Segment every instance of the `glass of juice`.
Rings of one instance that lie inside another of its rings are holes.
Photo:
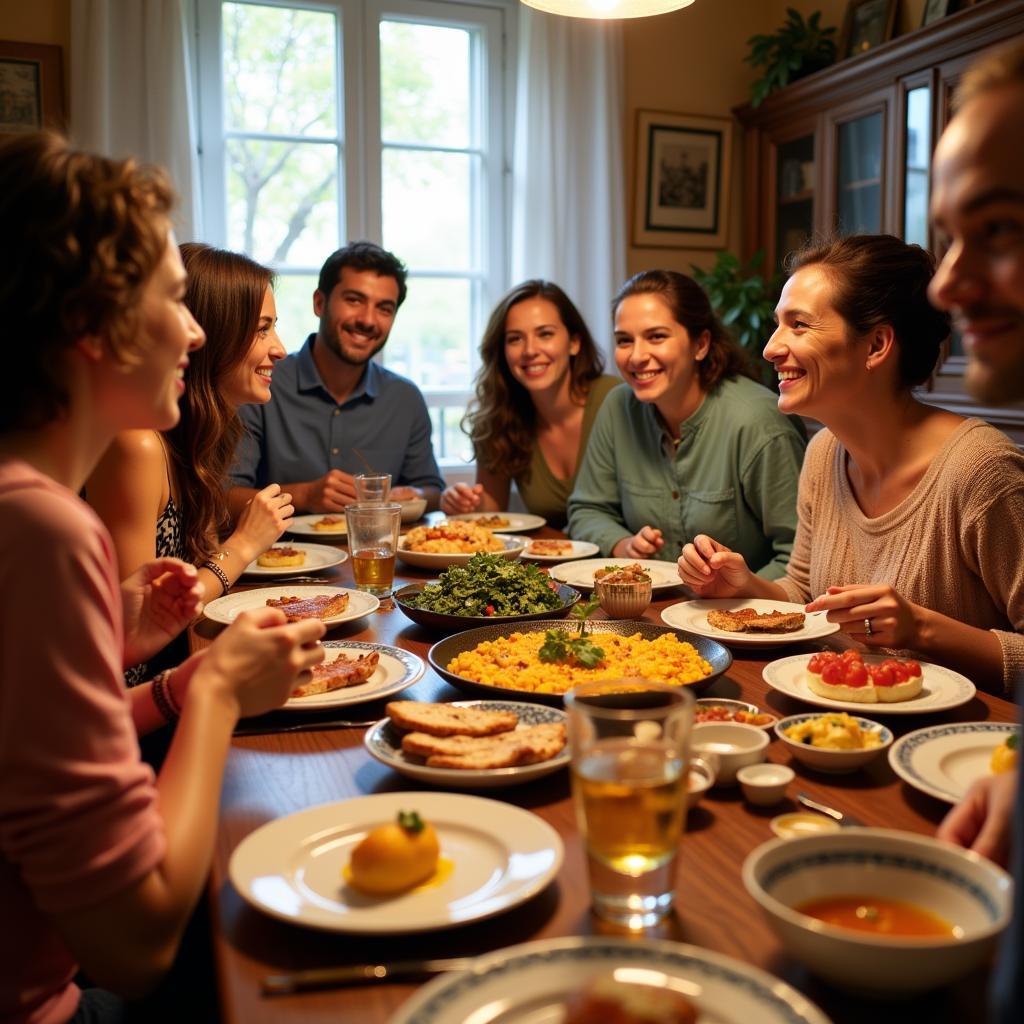
[[[395,561],[401,518],[401,505],[396,503],[358,503],[347,506],[345,511],[349,549],[352,559],[356,588],[378,597],[388,597],[393,590]]]
[[[584,836],[594,912],[607,920],[634,929],[650,928],[668,914],[673,904],[678,856],[687,807],[689,747],[695,701],[688,691],[640,678],[583,683],[564,695],[569,717],[572,791],[580,832]]]
[[[392,478],[390,473],[373,474],[364,473],[354,475],[355,489],[358,503],[382,503],[388,500],[391,487]]]

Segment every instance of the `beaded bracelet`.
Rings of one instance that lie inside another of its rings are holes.
[[[151,689],[153,700],[159,712],[166,722],[173,723],[179,719],[181,710],[176,701],[169,683],[170,678],[174,670],[168,669],[157,674],[152,680]]]
[[[227,594],[231,585],[231,581],[223,569],[214,560],[208,560],[202,563],[201,567],[211,571],[220,580],[222,587],[222,596]]]

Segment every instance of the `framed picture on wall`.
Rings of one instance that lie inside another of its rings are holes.
[[[43,128],[63,130],[65,126],[62,75],[62,55],[60,46],[0,40],[0,136],[36,131]]]
[[[897,0],[849,0],[839,44],[839,60],[857,56],[874,48],[892,37],[897,4]]]
[[[925,26],[944,17],[958,8],[957,0],[926,0],[921,25]]]
[[[721,248],[726,242],[732,135],[731,120],[642,110],[638,114],[635,203],[633,244],[638,247],[702,248]]]

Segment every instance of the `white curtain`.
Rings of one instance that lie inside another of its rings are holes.
[[[512,284],[534,277],[547,278],[562,286],[581,310],[598,344],[610,349],[610,300],[625,278],[626,235],[625,230],[623,156],[623,66],[621,28],[615,23],[547,15],[520,5],[512,219]]]
[[[131,156],[161,165],[169,171],[180,200],[175,213],[175,227],[181,241],[201,236],[196,134],[189,63],[185,0],[73,0],[71,7],[71,137],[77,146],[115,157]]]

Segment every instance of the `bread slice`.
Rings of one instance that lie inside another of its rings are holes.
[[[514,712],[490,711],[474,708],[457,707],[447,704],[410,701],[395,701],[387,704],[386,712],[395,726],[403,730],[420,732],[435,736],[488,736],[513,730],[518,725],[518,717]]]
[[[257,557],[257,565],[265,567],[276,567],[299,566],[304,564],[306,557],[306,552],[291,547],[283,546],[269,548]]]
[[[379,664],[379,652],[371,651],[354,659],[342,654],[335,660],[317,665],[312,670],[313,678],[309,683],[296,687],[292,693],[292,697],[306,697],[366,683],[371,677]]]
[[[573,550],[573,542],[553,539],[538,539],[530,542],[527,548],[527,553],[531,554],[549,556],[556,556],[572,554]]]
[[[428,766],[472,770],[482,770],[537,763],[550,759],[564,748],[566,740],[565,726],[560,723],[546,723],[485,737],[454,736],[440,737],[414,732],[403,737],[402,747],[404,752],[425,758]]]
[[[266,603],[268,607],[280,608],[285,614],[289,622],[307,618],[329,619],[340,614],[346,610],[349,600],[348,593],[340,593],[336,595],[321,595],[308,598],[293,596],[267,599]]]
[[[325,532],[345,532],[347,528],[345,516],[327,515],[312,524],[314,530]]]
[[[747,608],[734,611],[712,610],[707,613],[708,624],[720,630],[732,632],[764,632],[779,633],[792,632],[803,628],[806,616],[804,612],[794,612],[790,613],[776,612],[758,613],[755,609]]]

